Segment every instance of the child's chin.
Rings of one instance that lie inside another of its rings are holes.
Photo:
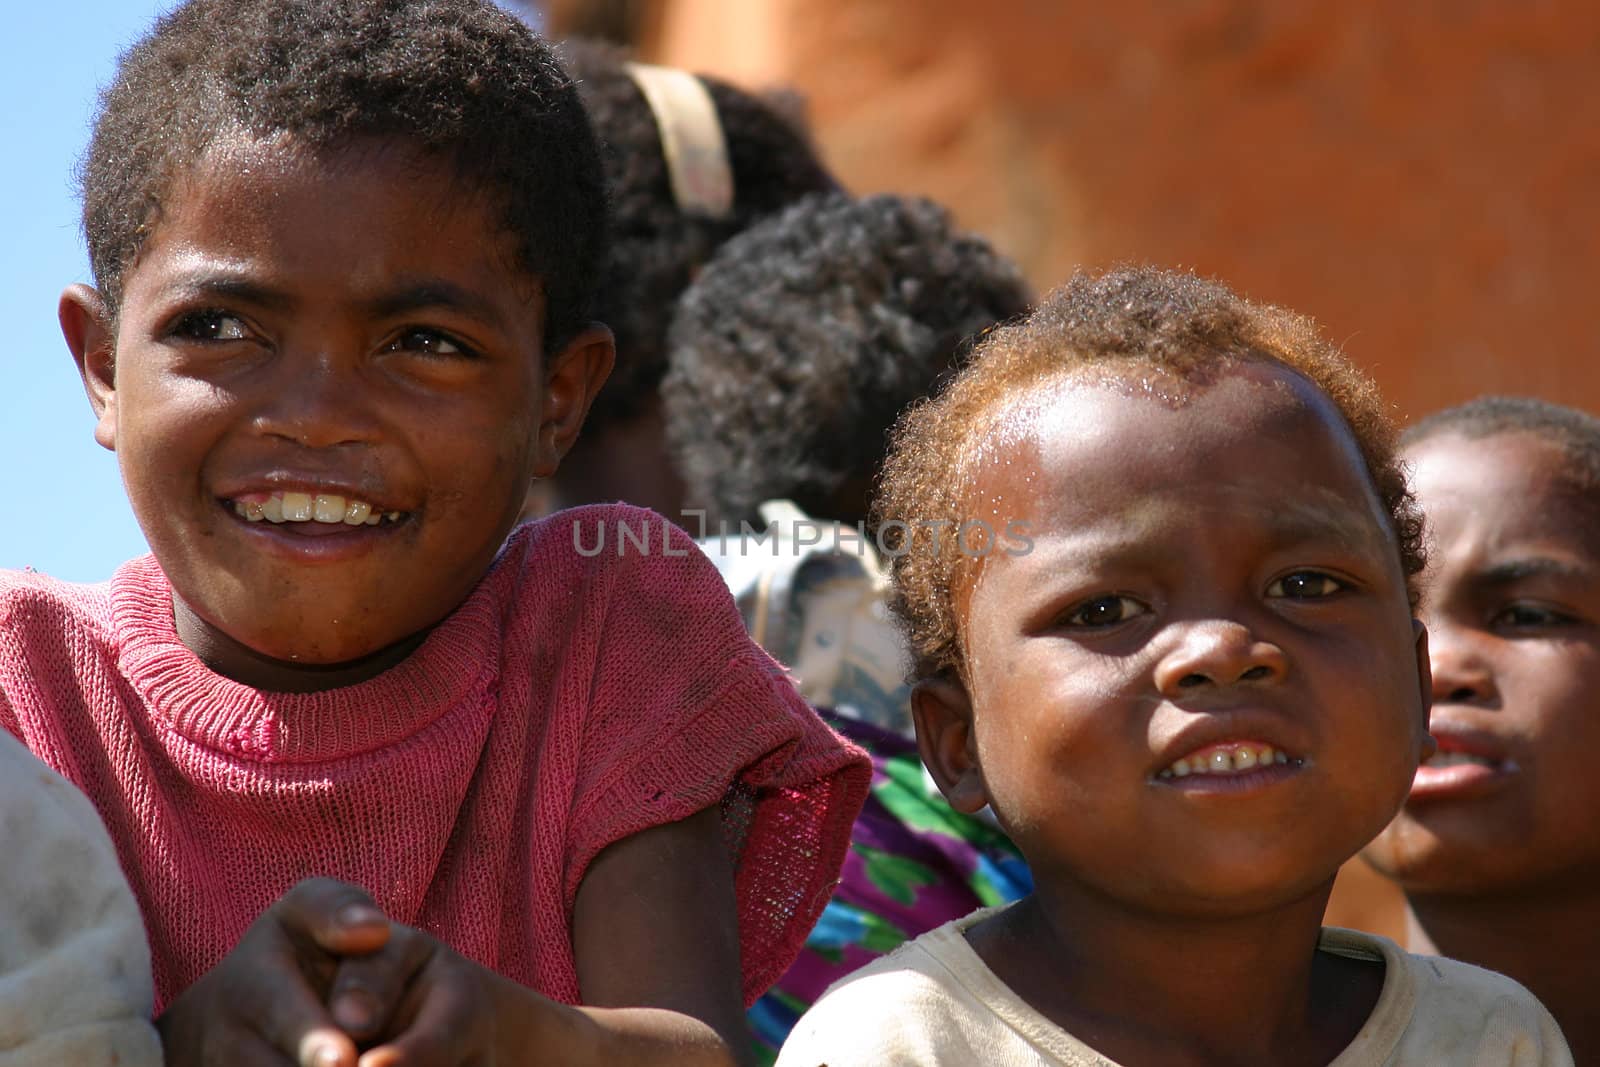
[[[1309,863],[1299,857],[1259,854],[1252,857],[1241,857],[1239,862],[1221,862],[1190,868],[1176,886],[1167,894],[1170,912],[1194,918],[1221,919],[1249,916],[1291,905],[1313,894],[1327,891],[1340,864],[1321,861]]]

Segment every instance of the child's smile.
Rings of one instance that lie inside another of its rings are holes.
[[[391,649],[365,672],[380,670],[461,602],[486,570],[516,517],[531,476],[552,471],[559,454],[548,419],[571,412],[575,400],[549,385],[551,366],[542,357],[542,303],[538,281],[517,268],[493,207],[444,163],[401,145],[374,143],[323,154],[240,138],[215,149],[193,171],[179,176],[160,222],[128,274],[111,363],[98,378],[92,337],[85,372],[103,413],[97,437],[116,450],[135,512],[176,593],[179,633],[217,669],[263,688],[298,687],[273,664],[342,664]],[[81,292],[68,291],[63,321],[88,302]]]
[[[1121,381],[1067,381],[1024,413],[1017,453],[981,462],[973,514],[1027,519],[1035,546],[1029,555],[990,557],[959,605],[977,759],[987,797],[1030,860],[1088,886],[1170,910],[1259,908],[1263,892],[1287,899],[1313,891],[1384,825],[1408,788],[1423,741],[1424,700],[1399,554],[1355,443],[1324,396],[1291,372],[1261,363],[1227,369],[1215,385],[1175,387],[1179,400],[1155,398]]]

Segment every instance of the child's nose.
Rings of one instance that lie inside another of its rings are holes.
[[[283,359],[271,379],[263,382],[254,423],[256,430],[264,435],[282,438],[313,449],[374,441],[378,428],[370,396],[370,384],[363,381],[359,368],[328,355],[313,358]]]
[[[1245,625],[1229,620],[1207,620],[1188,627],[1177,645],[1159,663],[1156,672],[1156,686],[1163,695],[1174,698],[1205,686],[1224,687],[1242,683],[1265,683],[1280,679],[1287,674],[1287,660],[1281,648],[1270,642],[1259,640]]]
[[[1496,696],[1493,673],[1482,654],[1475,646],[1470,634],[1434,619],[1428,626],[1428,650],[1432,681],[1433,704],[1484,704],[1492,702]]]

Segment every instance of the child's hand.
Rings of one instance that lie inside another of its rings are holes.
[[[297,885],[255,921],[228,956],[173,1002],[158,1020],[168,1067],[299,1065],[303,1067],[356,1067],[357,1049],[325,1005],[343,956],[379,953],[391,940],[391,924],[361,889],[328,879],[310,879]]]
[[[436,1067],[495,1062],[504,1051],[497,1046],[513,1028],[503,1014],[509,1003],[516,1002],[515,1028],[533,1048],[545,1045],[538,1037],[553,1037],[576,1021],[576,1013],[502,978],[417,929],[392,923],[388,940],[377,952],[343,958],[330,982],[327,1002],[333,1019],[360,1047],[371,1049],[360,1056],[359,1067]]]

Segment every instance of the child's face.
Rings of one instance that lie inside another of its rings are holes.
[[[1338,867],[1386,824],[1405,796],[1425,737],[1418,648],[1396,545],[1355,444],[1329,400],[1299,376],[1268,364],[1232,366],[1208,387],[1069,380],[1017,419],[1021,446],[981,467],[975,517],[1027,519],[1034,549],[1024,556],[991,555],[959,603],[962,643],[973,733],[963,742],[987,799],[1034,866],[1042,886],[1068,882],[1134,906],[1173,913],[1229,913],[1297,899],[1329,883]]]
[[[134,511],[176,594],[180,634],[224,673],[249,672],[245,660],[337,665],[402,645],[449,613],[481,578],[518,513],[531,476],[551,472],[609,365],[609,335],[587,333],[549,361],[541,359],[543,306],[537,281],[516,270],[496,215],[448,165],[397,144],[360,145],[327,156],[242,139],[214,151],[176,184],[159,223],[126,278],[120,318],[109,323],[92,291],[76,286],[62,298],[63,324],[100,417],[96,438],[116,451]]]
[[[1430,724],[1441,751],[1418,772],[1409,800],[1390,828],[1364,854],[1410,892],[1471,893],[1583,881],[1591,887],[1600,873],[1600,696],[1600,562],[1595,555],[1600,504],[1554,476],[1569,462],[1559,448],[1527,433],[1510,433],[1473,441],[1452,434],[1423,441],[1406,453],[1431,534],[1422,610],[1430,635],[1434,700]]]

